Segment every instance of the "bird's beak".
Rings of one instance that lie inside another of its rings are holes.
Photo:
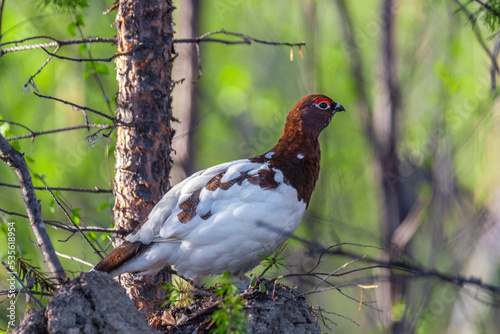
[[[333,109],[333,111],[337,112],[344,111],[345,113],[345,109],[341,104],[337,103],[336,104]]]

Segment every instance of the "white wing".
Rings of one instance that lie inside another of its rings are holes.
[[[263,164],[251,163],[247,158],[218,165],[195,173],[170,189],[156,205],[150,213],[145,223],[133,234],[128,235],[126,239],[131,242],[140,241],[144,243],[172,241],[179,240],[185,232],[193,229],[197,222],[181,223],[178,218],[178,214],[182,211],[179,205],[184,202],[195,192],[201,190],[200,197],[200,201],[197,208],[197,212],[202,216],[213,210],[212,205],[214,200],[220,200],[234,196],[234,193],[242,190],[237,188],[225,190],[219,189],[212,191],[205,190],[206,184],[220,173],[225,173],[220,182],[226,182],[238,176],[242,172],[253,170],[258,170]]]

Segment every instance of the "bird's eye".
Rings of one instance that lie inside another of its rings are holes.
[[[327,109],[329,105],[325,102],[320,102],[322,103],[318,104],[318,107],[322,109]]]
[[[320,99],[316,99],[313,103],[315,106],[323,110],[330,108],[330,100],[325,98],[318,98]]]

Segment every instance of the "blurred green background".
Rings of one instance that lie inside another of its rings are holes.
[[[348,112],[336,115],[321,137],[322,157],[320,179],[303,222],[295,235],[328,246],[342,242],[383,247],[379,201],[371,148],[365,135],[358,107],[358,87],[350,68],[351,57],[342,32],[341,20],[336,1],[307,0],[273,1],[256,0],[246,1],[213,0],[198,3],[198,34],[223,29],[242,33],[266,41],[307,42],[302,58],[294,47],[293,63],[287,46],[200,44],[202,75],[196,84],[195,123],[189,131],[178,132],[175,140],[192,134],[194,166],[190,172],[220,163],[263,153],[273,146],[281,133],[287,113],[300,98],[311,93],[326,94],[342,104]],[[423,200],[432,200],[431,170],[436,164],[436,146],[451,160],[450,169],[441,171],[455,180],[441,223],[443,236],[439,245],[432,245],[434,230],[431,209],[424,210],[406,255],[426,266],[431,264],[443,272],[478,277],[492,284],[500,285],[498,236],[500,210],[498,205],[500,152],[500,128],[497,92],[490,93],[490,60],[455,1],[397,1],[395,23],[397,64],[402,100],[398,153],[403,165],[397,181]],[[86,141],[89,131],[82,129],[11,142],[25,156],[36,186],[66,187],[112,189],[114,138],[101,140],[91,147]],[[411,291],[392,311],[392,318],[412,317],[417,333],[493,333],[499,325],[498,310],[466,298],[456,287],[429,279],[411,280]],[[0,117],[39,131],[84,124],[84,114],[68,106],[23,92],[23,86],[48,58],[44,50],[37,49],[6,54],[0,58]],[[104,89],[104,94],[88,64],[53,59],[34,79],[41,94],[58,97],[114,115],[116,89],[114,63],[102,63],[97,75]],[[67,29],[75,19],[75,13],[59,11],[50,6],[42,8],[34,1],[5,1],[1,43],[38,35],[46,35],[62,40],[82,37],[77,29]],[[380,33],[384,23],[380,10],[381,1],[363,1],[347,2],[362,60],[370,104],[379,98]],[[363,306],[334,290],[309,296],[312,306],[329,311],[331,332],[368,333],[385,333],[379,311]],[[60,192],[60,196],[82,225],[112,227],[112,194],[91,194]],[[113,1],[92,1],[87,8],[76,10],[85,23],[80,28],[84,37],[113,37],[116,33],[113,24],[116,11],[102,16]],[[34,237],[27,219],[0,213],[4,231],[6,222],[15,222],[18,251],[33,264],[46,270],[40,252],[33,244]],[[96,264],[99,259],[81,236],[76,235],[65,241],[71,233],[47,227],[57,251]],[[297,241],[292,241],[285,251],[288,268],[279,273],[305,272],[313,266],[318,257]],[[70,57],[87,57],[89,48],[94,57],[108,57],[116,53],[116,47],[108,44],[92,44],[80,54],[78,45],[64,47],[58,54]],[[0,186],[0,209],[25,213],[20,190]],[[37,191],[44,218],[67,222],[66,217],[46,191]],[[371,271],[362,271],[338,279],[339,284],[348,282],[373,283]],[[61,259],[70,278],[91,268],[71,260]],[[29,134],[26,129],[0,122],[0,132],[7,137]],[[326,257],[320,268],[329,273],[347,262],[345,258]],[[0,183],[18,184],[16,176],[4,163],[0,163]],[[302,291],[313,290],[317,281],[291,281]],[[350,246],[349,251],[377,256],[379,250]],[[6,233],[0,232],[0,258],[6,259]],[[360,299],[361,289],[357,286],[342,288],[343,292]],[[365,289],[362,294],[363,301],[375,301],[375,289]],[[108,235],[90,234],[103,248],[108,244]],[[18,322],[25,310],[24,294],[17,301]],[[0,266],[0,289],[5,289],[7,272]],[[0,328],[6,328],[4,304],[0,304]],[[177,1],[173,20],[177,20],[185,2]],[[89,122],[106,122],[100,117],[89,114]],[[495,39],[485,38],[486,46],[492,51]],[[486,38],[495,34],[478,25]],[[178,116],[185,111],[178,103],[174,111]],[[427,297],[420,304],[419,295],[424,289]],[[463,304],[470,306],[467,312],[459,313]],[[186,37],[175,27],[178,38]],[[351,269],[364,267],[356,262]],[[178,88],[172,93],[175,101]]]

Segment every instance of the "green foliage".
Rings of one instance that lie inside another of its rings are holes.
[[[81,209],[79,208],[74,208],[71,212],[70,216],[73,221],[76,225],[80,225],[81,218],[80,213],[81,215]]]
[[[406,304],[404,300],[403,300],[398,303],[394,304],[392,308],[392,317],[393,321],[397,322],[401,320],[403,318],[406,307]]]
[[[100,212],[107,208],[112,208],[114,204],[114,198],[112,197],[110,197],[108,201],[103,202],[100,204],[99,205],[97,209],[99,213]]]
[[[54,285],[43,271],[38,267],[32,265],[25,260],[21,258],[17,258],[17,266],[16,270],[18,275],[20,279],[24,281],[26,286],[41,292],[47,292],[52,291],[56,288]]]
[[[80,14],[76,15],[75,16],[75,21],[70,23],[67,27],[67,29],[68,33],[72,36],[75,36],[76,34],[76,29],[85,25],[84,23],[83,16]]]
[[[109,71],[106,65],[98,62],[89,62],[91,61],[87,62],[87,66],[90,70],[85,71],[83,75],[85,81],[88,77],[88,76],[95,72],[102,75],[109,75]]]
[[[184,307],[190,304],[193,299],[193,295],[191,291],[191,285],[184,280],[179,277],[171,282],[169,282],[162,287],[162,288],[171,292],[167,294],[167,301],[161,306],[164,306],[168,304],[179,307]]]
[[[54,214],[56,211],[56,202],[54,198],[53,197],[50,201],[49,205],[49,209],[52,214]],[[57,190],[53,192],[55,197],[58,198],[56,197],[60,196],[60,191]]]
[[[244,311],[245,304],[243,298],[238,294],[239,290],[230,279],[229,275],[226,271],[223,276],[226,282],[216,289],[215,295],[221,298],[220,300],[219,307],[212,315],[212,321],[216,327],[211,332],[216,334],[233,333],[246,333],[248,325],[246,313]]]
[[[270,255],[257,255],[262,261],[262,265],[266,267],[265,272],[270,269],[274,269],[278,271],[279,271],[286,268],[284,261],[287,256],[280,256],[283,251],[287,246],[289,242],[284,242],[286,243],[281,244],[275,252]],[[267,252],[267,251],[263,245],[264,250]]]
[[[485,25],[491,32],[496,32],[498,29],[500,17],[500,0],[488,0],[484,1],[485,5],[480,4],[478,10],[477,8],[476,15],[478,16],[482,15],[482,18]]]
[[[87,234],[86,235],[88,239],[92,242],[98,241],[97,240],[97,236],[94,231],[89,231],[85,233]]]
[[[39,0],[39,6],[43,8],[50,6],[54,7],[56,10],[67,11],[86,8],[88,7],[88,4],[86,0]]]

